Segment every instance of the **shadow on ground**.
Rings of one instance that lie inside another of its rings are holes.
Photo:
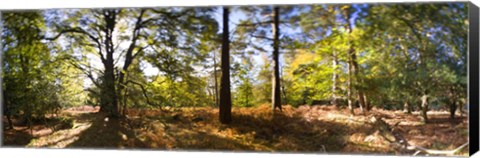
[[[70,148],[102,148],[109,149],[107,148],[116,149],[121,149],[125,148],[134,147],[140,148],[143,147],[143,143],[142,143],[134,136],[133,132],[125,127],[120,119],[113,119],[109,118],[108,120],[104,119],[107,117],[101,113],[86,113],[84,114],[79,114],[78,119],[80,120],[84,120],[91,123],[91,126],[80,134],[77,140],[70,144],[65,147]]]

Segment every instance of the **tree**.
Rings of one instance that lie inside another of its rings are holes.
[[[2,76],[4,80],[2,88],[5,108],[3,109],[9,123],[10,128],[13,128],[12,117],[20,117],[20,119],[31,127],[33,120],[41,120],[45,121],[46,115],[54,113],[63,107],[65,102],[77,103],[83,101],[73,100],[78,98],[74,95],[69,98],[60,98],[71,93],[63,89],[68,87],[75,91],[77,87],[69,87],[74,83],[68,80],[72,76],[64,76],[64,73],[76,73],[61,65],[59,61],[63,60],[63,52],[52,51],[55,46],[49,45],[41,41],[42,32],[45,28],[45,24],[40,12],[29,12],[17,13],[5,12],[2,20],[4,24],[2,30],[1,35],[5,42],[2,45],[4,56],[4,61],[2,64]]]
[[[359,101],[361,110],[366,104],[365,99],[367,98],[362,89],[363,85],[363,80],[360,74],[361,71],[357,61],[358,46],[356,46],[358,42],[358,31],[352,28],[356,26],[356,21],[362,16],[351,17],[354,13],[358,15],[360,8],[358,5],[331,5],[327,6],[323,5],[317,5],[313,6],[307,6],[303,9],[309,11],[299,15],[300,19],[299,25],[304,33],[307,33],[305,42],[308,44],[305,48],[310,50],[319,54],[318,58],[329,59],[332,66],[331,83],[331,103],[337,106],[337,95],[339,92],[338,87],[339,74],[338,70],[345,64],[347,73],[346,88],[348,107],[353,115],[354,104],[354,92],[358,93],[356,99]]]
[[[269,61],[270,61],[266,55],[262,55],[263,64],[258,68],[260,69],[256,77],[257,83],[254,84],[253,92],[255,97],[255,104],[257,105],[267,103],[271,103],[272,85],[271,78],[272,80],[272,74],[271,65]]]
[[[390,51],[384,57],[379,60],[386,60],[384,59],[399,61],[392,63],[399,64],[392,69],[391,74],[397,74],[391,77],[393,83],[387,84],[390,89],[405,92],[398,97],[402,97],[407,102],[411,102],[420,101],[418,105],[421,110],[421,114],[424,121],[428,122],[427,112],[430,106],[429,103],[440,97],[449,95],[441,92],[450,92],[448,84],[457,85],[464,88],[464,78],[455,78],[452,76],[463,76],[465,73],[465,61],[466,46],[459,41],[466,41],[466,34],[457,31],[467,30],[465,21],[466,17],[465,5],[460,3],[450,4],[443,4],[433,5],[427,4],[405,5],[394,5],[390,6],[382,5],[374,5],[370,7],[368,14],[373,16],[368,16],[365,23],[370,24],[366,27],[368,39],[387,39],[383,41],[376,41],[373,45],[381,45],[386,46],[382,49]],[[446,97],[450,100],[457,100],[453,97]],[[386,34],[376,34],[380,30]],[[444,36],[447,33],[453,36]],[[445,103],[453,106],[452,103]],[[436,30],[440,28],[442,31]]]
[[[252,69],[253,65],[251,62],[252,58],[245,57],[247,58],[241,58],[242,62],[240,63],[235,63],[233,67],[233,77],[235,77],[236,78],[234,83],[237,85],[236,89],[235,98],[233,106],[234,105],[245,107],[249,107],[253,106],[254,97],[253,92],[253,85],[252,81],[255,81],[252,77]]]
[[[276,6],[263,6],[259,7],[241,7],[240,9],[247,15],[248,19],[240,22],[237,27],[237,32],[242,35],[244,34],[250,38],[246,39],[250,47],[257,51],[263,52],[267,52],[267,48],[258,44],[251,42],[255,40],[259,43],[272,42],[272,80],[272,111],[278,108],[281,112],[281,94],[280,71],[280,47],[282,46],[280,42],[280,24],[286,24],[290,18],[290,14],[295,10],[294,7],[282,7],[282,14],[280,14],[280,7]],[[280,18],[285,19],[280,22]],[[288,37],[284,36],[282,38],[286,39]]]
[[[345,22],[344,26],[346,31],[349,35],[350,40],[349,43],[349,49],[347,53],[348,55],[348,72],[349,76],[348,83],[348,95],[349,101],[348,101],[351,113],[353,114],[352,95],[354,87],[357,92],[357,97],[361,111],[364,112],[365,102],[363,92],[360,87],[361,81],[357,59],[357,53],[356,49],[352,35],[353,30],[352,26],[356,25],[355,24],[354,22],[352,25],[351,21],[353,10],[352,12],[353,7],[346,5],[348,6],[343,6],[341,7],[343,14],[342,14],[345,21]]]
[[[279,24],[279,7],[274,7],[273,19],[274,19],[272,32],[274,37],[273,42],[273,68],[272,91],[272,107],[274,111],[277,107],[280,111],[282,111],[281,100],[280,85],[280,81],[279,50],[279,44],[280,40],[279,39],[279,31],[280,33]]]
[[[138,12],[132,11],[126,11],[122,9],[102,9],[89,12],[82,10],[72,14],[78,15],[72,18],[77,18],[78,23],[64,24],[66,23],[55,24],[58,30],[58,34],[52,37],[48,37],[45,39],[54,40],[67,33],[67,37],[72,38],[81,43],[84,43],[88,46],[85,49],[94,51],[101,61],[103,65],[102,78],[99,82],[93,78],[92,72],[87,70],[84,65],[78,65],[77,67],[85,71],[85,72],[96,86],[100,87],[100,101],[101,111],[106,112],[110,115],[115,117],[119,116],[118,104],[119,100],[118,92],[122,92],[125,84],[125,73],[128,69],[134,58],[138,56],[142,50],[137,44],[138,38],[143,38],[140,33],[147,23],[152,19],[144,20],[146,10],[141,8]],[[116,72],[114,54],[119,53],[118,47],[114,40],[114,32],[117,32],[120,19],[124,18],[128,15],[136,15],[136,19],[132,32],[128,48],[120,51],[125,51],[124,62],[122,70],[117,74]],[[119,85],[115,85],[117,80]]]
[[[70,45],[86,52],[93,52],[81,54],[82,58],[86,58],[93,55],[100,59],[103,68],[99,70],[87,64],[76,62],[78,68],[82,70],[100,90],[100,99],[101,111],[106,112],[112,116],[119,116],[118,106],[121,105],[125,87],[129,81],[124,78],[134,60],[138,60],[139,57],[154,53],[153,57],[157,57],[163,53],[187,56],[181,53],[189,51],[195,53],[198,42],[194,39],[201,38],[205,35],[203,32],[214,32],[216,27],[211,25],[214,21],[209,14],[211,9],[209,8],[197,8],[199,9],[187,8],[180,9],[172,8],[162,8],[158,9],[142,8],[140,9],[103,9],[90,11],[88,10],[74,10],[68,14],[72,14],[71,18],[57,22],[50,21],[57,27],[58,34],[52,37],[48,37],[45,39],[54,40],[64,35],[69,39],[73,39],[78,43],[70,43]],[[95,76],[103,78],[98,81]],[[168,58],[173,55],[162,55]],[[121,60],[124,64],[118,64]],[[192,47],[186,47],[187,44]]]
[[[227,7],[223,7],[223,28],[222,43],[221,66],[222,73],[220,91],[220,103],[219,112],[220,122],[224,124],[227,124],[231,122],[231,106],[232,106],[230,86],[230,64],[229,59],[230,61],[229,48],[229,40],[230,42],[229,35],[229,10]]]
[[[340,55],[341,50],[337,47],[342,44],[339,40],[341,38],[333,38],[336,36],[334,31],[329,35],[327,34],[328,30],[336,30],[337,26],[336,18],[337,10],[338,6],[332,5],[325,6],[321,5],[312,5],[303,7],[311,11],[303,13],[299,15],[298,25],[302,30],[305,34],[306,38],[314,41],[308,44],[307,48],[311,48],[310,50],[318,53],[322,57],[330,58],[333,70],[331,80],[332,81],[331,88],[331,103],[336,106],[338,106],[338,102],[339,86],[339,72],[337,72],[340,66]],[[322,86],[317,88],[323,88]]]

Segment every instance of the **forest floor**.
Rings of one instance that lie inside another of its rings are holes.
[[[367,123],[371,116],[381,116],[386,123],[392,126],[397,125],[398,130],[410,144],[438,150],[452,150],[468,141],[468,118],[459,116],[453,120],[449,118],[449,112],[433,111],[428,113],[431,122],[427,124],[422,123],[418,113],[406,114],[400,111],[390,111],[373,108],[366,116],[362,115],[351,116],[347,109],[338,109],[333,106],[303,106],[296,108],[284,106],[283,112],[272,112],[270,106],[263,105],[255,108],[232,108],[232,115],[233,122],[228,125],[221,124],[218,120],[218,110],[214,108],[181,108],[174,112],[164,112],[157,110],[129,110],[127,119],[108,119],[96,109],[87,107],[67,109],[60,113],[61,122],[69,125],[60,125],[50,128],[42,124],[35,124],[31,130],[24,126],[16,125],[14,129],[4,130],[4,146],[67,148],[141,149],[222,151],[244,151],[322,153],[377,154],[413,154],[411,153],[399,153],[380,136],[377,128]],[[468,155],[468,146],[460,151],[459,155]]]

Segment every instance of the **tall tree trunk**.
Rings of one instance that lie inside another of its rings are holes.
[[[348,53],[350,61],[351,67],[351,71],[348,72],[352,74],[353,74],[355,83],[353,83],[355,88],[357,92],[357,98],[359,102],[360,110],[361,108],[362,113],[364,113],[364,110],[365,104],[363,92],[360,87],[361,79],[359,75],[359,68],[358,64],[356,60],[356,54],[355,47],[352,40],[349,43],[350,47]],[[351,18],[351,14],[350,7],[346,7],[343,11],[344,15],[344,19],[347,21],[345,25],[345,28],[349,35],[352,33],[353,29],[352,29],[350,20]]]
[[[106,112],[111,116],[116,117],[114,116],[119,116],[118,113],[118,99],[116,91],[115,82],[115,77],[113,67],[113,57],[107,57],[107,62],[109,62],[109,64],[107,64],[105,68],[104,81],[102,90],[103,98],[102,96],[103,104],[103,108],[106,108]]]
[[[353,46],[350,41],[350,47],[347,53],[348,59],[347,58],[348,74],[347,86],[348,88],[347,92],[348,102],[348,106],[351,113],[352,114],[354,114],[353,96],[353,92],[352,79],[354,74],[353,69],[353,65],[351,53],[354,51]],[[350,7],[346,6],[348,7],[343,7],[343,15],[346,22],[345,26],[344,26],[346,30],[349,34],[352,32],[350,21]]]
[[[4,87],[3,85],[4,80],[3,80],[5,76],[1,76],[3,77],[0,77],[0,104],[4,105],[3,111],[4,112],[0,114],[6,115],[8,123],[9,128],[12,129],[13,129],[13,124],[11,118],[11,114],[8,107],[6,95],[4,89],[7,89],[7,87]],[[0,53],[0,73],[3,72],[4,68],[3,69],[3,64],[4,58],[3,60],[4,53]],[[1,21],[0,24],[0,32],[3,32],[3,26]],[[3,50],[3,44],[0,44],[0,50]],[[2,19],[2,14],[0,11],[0,19]],[[0,37],[0,41],[2,41],[1,35]]]
[[[108,112],[109,116],[115,117],[119,117],[118,102],[118,97],[115,84],[115,71],[113,53],[114,53],[113,34],[116,23],[116,10],[104,10],[104,18],[106,23],[106,27],[104,31],[105,33],[105,41],[104,39],[106,58],[103,64],[105,69],[103,79],[102,93],[103,97],[102,98],[103,108],[106,108],[104,111]]]
[[[365,105],[364,94],[362,88],[360,87],[362,82],[361,82],[362,80],[359,74],[359,68],[358,64],[356,60],[356,53],[354,47],[354,46],[351,42],[350,47],[350,49],[349,53],[351,61],[352,67],[352,73],[354,77],[354,81],[355,88],[357,92],[357,97],[362,114],[363,113],[365,112]]]
[[[132,37],[130,43],[130,44],[127,49],[125,54],[125,58],[122,70],[118,73],[117,82],[117,101],[119,105],[122,105],[122,103],[125,99],[122,98],[125,97],[122,93],[125,88],[126,88],[126,84],[128,81],[128,79],[125,79],[125,76],[128,71],[129,66],[131,65],[134,59],[137,55],[143,48],[139,48],[141,49],[136,51],[137,54],[133,54],[135,49],[137,45],[137,41],[139,38],[140,34],[140,30],[143,26],[142,27],[143,16],[145,12],[145,9],[141,9],[136,21],[134,29],[132,31]],[[116,18],[117,14],[122,10],[111,10],[104,16],[108,16],[110,17],[108,21],[113,24],[111,26],[112,34],[113,32],[114,26],[116,23]],[[114,48],[112,42],[111,47]],[[108,23],[107,26],[109,26]],[[113,48],[112,51],[113,53]]]
[[[214,93],[215,97],[215,107],[218,107],[219,106],[219,102],[218,87],[217,72],[216,54],[217,53],[213,52],[213,56],[214,56],[213,60],[214,64],[214,79],[215,89]]]
[[[352,96],[352,89],[353,91],[352,86],[352,70],[351,66],[352,67],[350,62],[347,62],[348,71],[347,72],[348,76],[347,83],[347,95],[348,107],[350,111],[350,112],[353,116],[355,114],[354,111]]]
[[[280,86],[279,57],[279,9],[278,7],[274,7],[274,18],[273,29],[272,29],[274,37],[273,46],[273,57],[274,67],[272,83],[272,107],[274,111],[277,107],[282,112],[281,101]]]
[[[332,99],[331,101],[333,105],[338,107],[336,92],[337,92],[337,80],[338,76],[337,71],[336,73],[338,63],[338,59],[335,52],[333,52],[333,61],[332,59],[333,66],[332,64],[333,68],[332,83]]]
[[[429,95],[425,94],[421,97],[421,112],[422,118],[424,123],[428,123],[428,118],[427,114],[428,108],[428,96]]]
[[[227,124],[231,122],[231,107],[232,105],[230,87],[230,69],[229,58],[230,60],[229,51],[229,23],[228,25],[229,19],[229,10],[227,7],[223,7],[223,31],[222,46],[221,65],[222,75],[221,79],[220,96],[220,103],[219,112],[220,122],[224,124]]]

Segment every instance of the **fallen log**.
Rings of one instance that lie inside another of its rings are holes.
[[[382,119],[381,117],[377,117],[373,116],[370,120],[370,124],[381,131],[380,134],[384,139],[400,148],[401,150],[414,151],[416,152],[412,155],[414,156],[419,155],[417,154],[423,153],[431,155],[441,155],[450,156],[454,155],[463,149],[469,144],[468,142],[452,150],[438,150],[428,149],[420,146],[412,145],[405,138],[402,134],[398,132],[398,128],[397,130],[396,127],[399,123],[398,121],[394,126],[391,126],[383,120]],[[387,137],[390,136],[394,138],[392,141],[391,139]]]
[[[455,149],[451,150],[446,150],[448,151],[442,150],[436,150],[428,149],[418,146],[416,146],[412,145],[407,147],[407,149],[412,150],[418,150],[412,155],[414,156],[418,155],[418,154],[423,152],[424,153],[432,155],[444,155],[451,156],[460,151],[468,145],[469,143],[467,142],[460,146]]]

